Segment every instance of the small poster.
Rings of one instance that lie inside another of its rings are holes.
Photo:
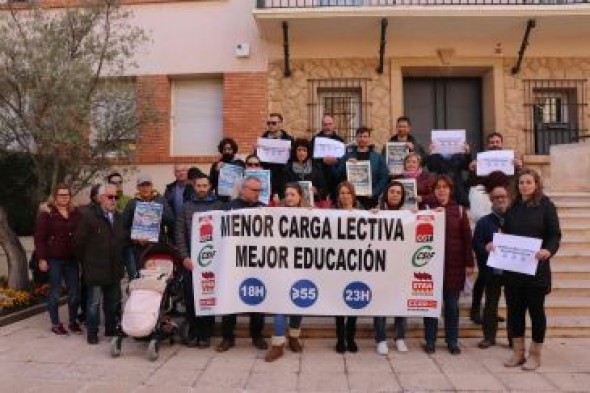
[[[410,210],[418,208],[417,191],[417,186],[416,179],[395,179],[404,185],[405,193],[405,200],[404,204],[401,209]]]
[[[322,137],[316,137],[314,141],[313,154],[314,159],[329,157],[340,158],[345,154],[346,150],[345,144],[339,141],[330,138]]]
[[[303,195],[304,199],[306,199],[309,205],[310,206],[314,206],[314,203],[313,186],[311,181],[298,181],[298,183],[301,187],[303,191]]]
[[[221,196],[228,196],[232,197],[234,194],[234,187],[237,182],[242,179],[244,171],[242,167],[225,163],[221,168],[219,172],[219,177],[218,181],[217,194]]]
[[[244,170],[244,178],[251,177],[255,177],[261,180],[262,186],[262,190],[259,196],[259,201],[267,205],[269,204],[271,196],[270,194],[271,190],[271,174],[269,170]]]
[[[346,164],[347,180],[351,182],[354,185],[356,194],[358,196],[372,196],[372,189],[371,168],[370,161],[360,161],[354,162],[347,161]]]
[[[434,152],[445,156],[449,156],[453,154],[465,152],[466,134],[465,130],[432,130],[432,143],[434,146]]]
[[[404,169],[404,159],[409,154],[409,150],[405,142],[388,142],[386,145],[386,161],[390,176],[391,175],[398,175],[403,173]]]
[[[289,160],[291,152],[291,141],[289,140],[263,138],[259,138],[257,145],[257,155],[261,162],[284,164]]]
[[[493,240],[494,250],[490,253],[487,261],[487,265],[494,268],[516,272],[535,276],[539,261],[535,258],[536,253],[541,249],[542,243],[542,239],[521,236],[511,235],[500,233],[494,233]]]
[[[139,240],[156,243],[159,239],[160,228],[163,210],[163,205],[159,203],[137,202],[135,209],[131,232],[131,239],[135,240]]]
[[[476,172],[477,176],[486,176],[495,171],[500,171],[509,176],[514,175],[514,150],[489,150],[491,151],[482,152],[477,154],[477,168]]]

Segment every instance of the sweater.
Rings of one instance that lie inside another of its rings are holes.
[[[35,249],[36,255],[39,260],[55,259],[64,260],[70,260],[74,258],[73,241],[73,236],[80,220],[80,214],[77,209],[71,210],[67,219],[53,206],[49,206],[49,212],[43,212],[38,216],[34,238]]]

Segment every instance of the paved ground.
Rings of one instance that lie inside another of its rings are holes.
[[[273,364],[264,363],[263,353],[251,347],[248,340],[239,340],[236,348],[224,354],[218,354],[212,349],[205,350],[163,345],[159,360],[150,363],[145,356],[145,344],[126,339],[121,358],[112,359],[108,352],[108,343],[104,338],[98,346],[88,346],[83,336],[56,337],[48,331],[48,315],[42,314],[0,329],[0,392],[109,392],[225,392],[385,392],[408,391],[569,391],[590,392],[590,339],[552,339],[547,342],[544,354],[544,364],[537,372],[527,373],[517,369],[507,369],[502,366],[502,361],[509,351],[503,346],[485,350],[477,349],[475,339],[462,339],[463,355],[450,356],[440,341],[436,355],[428,356],[421,351],[419,340],[409,340],[410,353],[404,354],[392,352],[387,358],[374,354],[374,346],[371,340],[359,340],[361,351],[356,354],[338,355],[332,350],[333,340],[321,339],[306,340],[303,355],[289,354]]]

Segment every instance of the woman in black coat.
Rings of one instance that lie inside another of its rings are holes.
[[[314,195],[314,202],[325,200],[327,196],[326,184],[322,170],[320,166],[312,160],[311,153],[311,146],[309,140],[300,138],[295,140],[292,146],[291,158],[285,167],[284,180],[286,183],[304,181],[311,181]]]
[[[505,293],[508,310],[509,324],[513,340],[513,354],[505,363],[505,367],[515,367],[524,363],[522,369],[531,371],[537,369],[540,365],[542,344],[544,340],[546,328],[546,318],[544,306],[545,297],[551,290],[551,278],[550,259],[558,250],[561,238],[561,232],[556,207],[542,191],[542,185],[540,177],[537,172],[531,169],[525,169],[518,173],[515,181],[512,205],[506,214],[504,229],[507,234],[537,238],[542,240],[541,248],[535,256],[538,262],[535,276],[512,272],[505,272]],[[529,357],[525,361],[525,349],[524,342],[526,314],[528,309],[532,325],[532,340],[529,350]]]

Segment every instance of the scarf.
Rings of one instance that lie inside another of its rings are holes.
[[[312,166],[311,161],[309,159],[303,163],[298,163],[300,162],[293,161],[292,166],[293,172],[297,175],[303,178],[306,175],[310,174],[312,170]]]
[[[415,171],[404,171],[403,174],[404,178],[414,178],[414,179],[420,176],[422,172],[422,169],[420,168]]]

